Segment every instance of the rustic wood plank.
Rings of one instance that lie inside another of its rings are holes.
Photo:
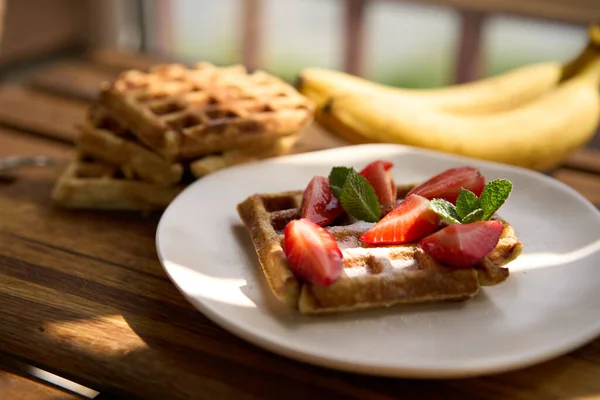
[[[87,39],[85,26],[87,17],[86,1],[72,0],[19,0],[8,2],[5,17],[2,24],[3,32],[2,48],[0,54],[0,65],[16,62],[38,57],[42,54],[48,54],[55,51],[83,45]]]
[[[97,49],[89,52],[86,56],[87,60],[99,66],[106,68],[110,71],[117,72],[128,69],[135,69],[146,70],[152,66],[159,63],[165,63],[176,62],[173,59],[166,56],[152,55],[134,52],[130,52],[114,49]]]
[[[596,206],[600,207],[600,175],[566,169],[560,169],[552,174],[555,178],[565,183],[580,193]]]
[[[88,262],[99,259],[107,263],[137,268],[149,274],[159,276],[164,279],[160,266],[156,264],[153,234],[160,214],[151,214],[143,216],[139,213],[67,211],[53,204],[50,194],[55,181],[68,161],[75,156],[75,148],[69,145],[5,129],[0,129],[0,156],[46,154],[57,158],[58,162],[55,166],[45,167],[22,167],[10,173],[16,177],[12,184],[0,184],[0,199],[14,198],[15,205],[1,210],[0,226],[11,227],[13,234],[33,242],[40,241],[51,247],[62,248],[70,248],[74,236],[53,234],[53,232],[70,232],[75,226],[76,232],[71,232],[75,237],[84,236],[88,242],[85,248],[76,249],[75,253]],[[132,246],[125,252],[111,248],[110,241],[131,240]],[[19,220],[12,218],[12,207],[23,212],[23,219]]]
[[[64,61],[37,71],[29,75],[27,82],[31,87],[60,95],[72,97],[76,99],[91,102],[97,99],[100,86],[103,82],[108,81],[114,78],[116,74],[98,68],[92,64],[79,61]]]
[[[531,0],[527,1],[515,0],[409,0],[414,2],[435,4],[459,9],[493,13],[504,13],[536,18],[553,20],[579,24],[588,24],[594,22],[600,14],[600,2],[593,0]]]
[[[50,95],[29,90],[16,85],[2,85],[0,89],[0,124],[44,135],[62,141],[73,142],[76,136],[75,125],[84,119],[86,111],[86,104],[81,102]]]
[[[68,159],[73,155],[72,146],[65,143],[57,142],[47,138],[39,137],[14,130],[0,127],[0,157],[15,155],[39,155],[41,154],[59,158],[60,159]]]
[[[337,136],[332,134],[321,127],[320,125],[313,123],[307,127],[303,135],[296,144],[292,150],[292,153],[299,153],[332,148],[349,145],[349,143],[343,139]]]
[[[60,210],[48,204],[48,190],[59,171],[44,169],[28,174],[0,192],[0,304],[0,349],[33,362],[41,367],[91,387],[128,396],[135,394],[147,398],[281,398],[341,398],[356,397],[382,399],[396,398],[398,394],[436,399],[459,398],[564,398],[563,394],[587,395],[600,391],[597,381],[590,378],[597,375],[599,340],[569,355],[526,370],[481,379],[438,381],[393,380],[347,374],[301,364],[263,351],[236,338],[213,324],[192,308],[166,280],[155,255],[153,239],[157,218],[145,218],[135,213],[91,213]],[[72,153],[71,147],[42,139],[5,132],[0,137],[0,149],[15,149],[18,143],[27,143],[26,151]],[[303,142],[308,146],[337,145],[334,140],[322,131],[312,130]],[[561,382],[560,388],[548,381],[548,375]]]
[[[42,399],[67,400],[81,400],[83,397],[61,390],[57,388],[29,378],[17,374],[13,372],[0,369],[0,392],[2,400],[38,400]]]
[[[0,349],[35,363],[41,367],[91,387],[130,395],[134,393],[145,398],[186,398],[197,395],[201,398],[236,397],[277,398],[288,394],[291,387],[296,393],[289,398],[318,397],[347,397],[354,393],[373,393],[376,398],[390,398],[374,381],[367,385],[374,387],[367,390],[345,378],[346,375],[308,367],[257,349],[215,326],[183,300],[172,285],[144,273],[143,269],[160,271],[153,245],[145,246],[144,254],[139,254],[139,243],[152,243],[157,220],[152,220],[151,229],[129,237],[127,232],[147,223],[140,215],[127,219],[100,212],[98,217],[109,221],[104,228],[86,218],[85,214],[59,210],[47,205],[47,187],[54,181],[52,175],[30,174],[0,192],[0,210],[11,210],[0,217],[0,275],[3,283],[0,287]],[[113,257],[112,253],[126,254],[131,260],[121,266],[80,255],[97,245],[99,240],[104,256]],[[111,230],[119,234],[119,238],[98,239],[93,237],[95,230]],[[67,238],[60,248],[53,243],[56,236]],[[43,189],[32,192],[33,186]]]
[[[565,167],[597,174],[600,175],[600,149],[594,148],[584,148],[579,150],[568,158],[563,165]]]

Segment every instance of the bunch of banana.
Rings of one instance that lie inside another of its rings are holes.
[[[405,144],[545,171],[554,168],[569,154],[589,141],[595,133],[600,121],[600,26],[593,25],[589,30],[589,41],[585,49],[573,60],[564,64],[554,62],[540,63],[472,83],[452,86],[440,89],[406,89],[387,86],[336,71],[312,68],[302,69],[298,82],[298,90],[317,103],[316,120],[327,129],[352,143],[366,143],[377,142]]]

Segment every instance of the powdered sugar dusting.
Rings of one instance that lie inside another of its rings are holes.
[[[343,256],[347,261],[351,267],[344,269],[345,274],[351,278],[362,276],[369,274],[374,274],[392,277],[393,275],[406,268],[416,265],[416,261],[412,253],[409,251],[404,254],[398,254],[398,248],[389,247],[369,248],[364,248],[358,247],[356,248],[350,248],[342,249]]]
[[[410,259],[391,259],[389,260],[392,267],[392,268],[397,269],[401,269],[413,266],[417,263],[416,262],[413,258],[408,258]]]
[[[375,223],[360,220],[348,225],[334,226],[328,227],[327,230],[332,233],[336,233],[348,231],[350,230],[355,231],[361,231],[365,232],[375,225]]]
[[[362,267],[358,267],[348,268],[344,269],[345,274],[349,277],[356,277],[363,276],[367,274],[368,274],[368,270],[366,266]]]
[[[338,245],[340,249],[342,251],[346,249],[360,247],[361,245],[359,238],[355,236],[351,235],[348,236],[340,239],[338,239]]]
[[[390,248],[384,247],[375,247],[367,248],[357,247],[355,248],[351,248],[343,249],[342,252],[344,256],[354,257],[367,256],[371,255],[377,258],[389,258]]]

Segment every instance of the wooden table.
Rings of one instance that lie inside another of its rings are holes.
[[[264,351],[235,337],[214,324],[188,304],[167,278],[157,259],[154,242],[159,213],[67,211],[52,204],[49,191],[63,166],[42,168],[34,167],[18,170],[14,181],[0,183],[0,352],[103,392],[150,399],[285,398],[358,398],[391,399],[412,395],[421,398],[446,399],[450,398],[499,399],[600,398],[600,339],[568,355],[525,370],[478,379],[428,381],[377,378],[333,371],[300,363]],[[96,53],[84,59],[72,59],[27,73],[22,81],[0,85],[0,156],[12,154],[48,154],[66,160],[73,156],[74,124],[81,119],[88,102],[94,98],[99,82],[112,76],[121,68],[132,65],[145,66],[149,61],[142,58],[108,53]],[[553,175],[577,190],[600,207],[600,150],[585,149],[574,156]],[[314,127],[297,148],[298,152],[345,144]]]

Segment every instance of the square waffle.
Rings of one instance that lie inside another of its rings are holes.
[[[344,264],[340,278],[330,286],[324,287],[304,282],[296,277],[288,266],[283,249],[283,231],[288,222],[299,217],[303,191],[292,191],[275,194],[257,194],[249,197],[237,206],[237,210],[251,237],[263,272],[273,294],[281,301],[305,314],[320,314],[403,304],[439,301],[464,301],[476,295],[482,285],[492,285],[500,283],[508,277],[509,271],[503,266],[517,257],[522,252],[522,244],[516,237],[512,228],[506,221],[502,221],[504,228],[500,242],[492,253],[473,268],[463,269],[452,269],[442,265],[423,251],[415,244],[374,247],[368,247],[358,238],[374,224],[358,221],[347,220],[326,228],[336,240],[343,254]],[[398,186],[398,198],[402,200],[414,185]]]
[[[142,180],[162,186],[171,186],[177,184],[182,178],[185,169],[181,164],[169,162],[140,143],[134,135],[119,122],[108,114],[104,108],[94,104],[89,110],[86,121],[79,126],[79,135],[77,141],[77,148],[80,153],[116,166],[120,166],[133,173]]]
[[[74,160],[66,167],[53,188],[52,197],[55,202],[69,208],[91,209],[140,210],[146,211],[164,209],[183,189],[182,185],[165,187],[136,179],[131,171],[126,168],[117,167],[103,162],[89,160],[82,157]]]
[[[257,140],[296,134],[312,121],[313,104],[284,81],[262,71],[249,73],[241,66],[219,67],[206,63],[200,63],[191,68],[176,64],[155,66],[147,72],[132,70],[123,72],[114,82],[105,84],[101,91],[100,101],[106,108],[129,128],[144,144],[170,160],[190,160],[205,155],[247,145]]]

